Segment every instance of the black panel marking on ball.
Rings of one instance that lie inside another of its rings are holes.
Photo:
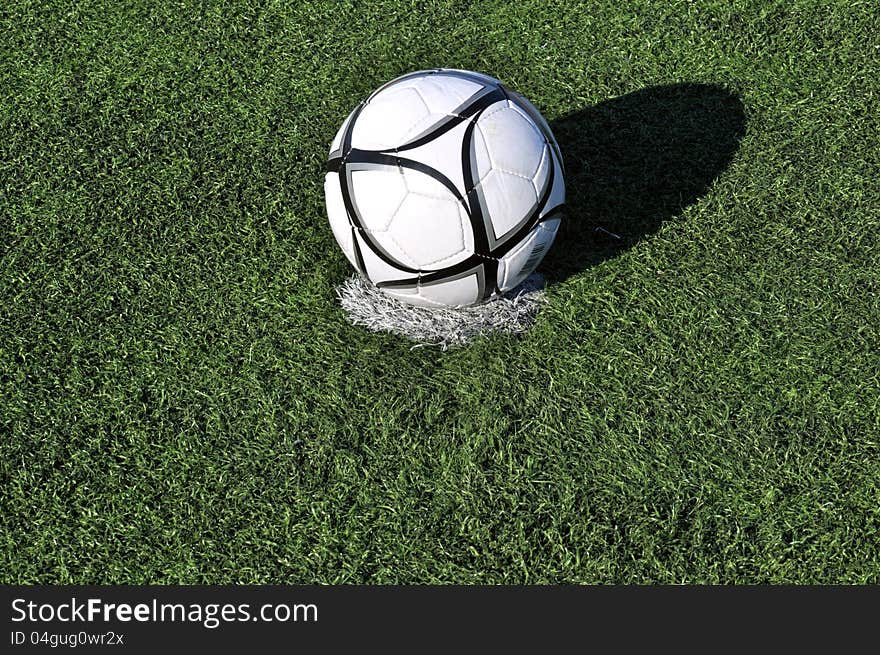
[[[542,195],[537,204],[528,218],[514,234],[491,252],[491,256],[499,259],[512,250],[534,227],[540,220],[541,214],[547,203],[552,193],[556,172],[555,159],[549,169],[548,180]]]
[[[356,267],[359,273],[366,276],[367,274],[366,267],[357,237],[357,230],[352,224],[351,228],[353,247],[355,257]]]
[[[484,271],[485,285],[481,292],[480,297],[484,300],[497,290],[497,275],[498,261],[490,259],[489,235],[478,190],[479,179],[472,163],[472,153],[474,149],[474,133],[477,123],[483,110],[475,114],[466,129],[462,142],[461,159],[464,181],[467,188],[467,196],[471,211],[471,223],[474,236],[474,257],[480,260]]]
[[[348,171],[346,165],[352,149],[351,144],[353,128],[360,113],[365,105],[361,104],[356,110],[349,123],[344,135],[342,146],[343,155],[338,170],[338,177],[343,201],[350,224],[360,232],[365,242],[373,253],[383,262],[406,273],[418,273],[419,269],[412,268],[398,261],[385,252],[365,227],[357,210],[355,202],[349,188]]]
[[[395,149],[399,152],[414,149],[426,144],[438,138],[472,116],[481,112],[490,105],[505,99],[503,89],[497,88],[482,94],[470,104],[449,116],[431,128],[429,132],[419,135],[414,139]]]
[[[440,270],[428,272],[416,277],[379,282],[375,286],[382,287],[411,286],[419,282],[426,284],[440,281],[446,278],[460,274],[475,266],[483,263],[481,259],[475,255],[471,255],[470,257],[456,264],[452,265]]]
[[[464,207],[468,211],[465,199],[452,181],[436,169],[418,161],[383,152],[352,149],[351,154],[346,163],[352,165],[375,165],[379,167],[406,168],[420,172],[434,179],[443,185]],[[354,170],[369,170],[368,167]]]

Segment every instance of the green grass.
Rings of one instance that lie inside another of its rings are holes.
[[[880,165],[877,73],[880,57],[876,7],[870,2],[420,2],[306,3],[11,0],[0,7],[0,569],[4,583],[211,583],[880,582]],[[486,71],[527,95],[553,121],[567,162],[570,208],[566,225],[541,269],[550,278],[549,303],[523,338],[497,336],[446,353],[351,327],[334,300],[334,286],[351,272],[332,236],[323,208],[322,179],[327,147],[342,119],[371,89],[403,72],[437,65]]]

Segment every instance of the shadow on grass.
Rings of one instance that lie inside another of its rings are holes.
[[[688,83],[650,87],[609,100],[551,122],[551,127],[562,151],[565,166],[567,206],[560,232],[543,265],[555,281],[563,280],[628,249],[705,194],[711,184],[728,166],[744,133],[746,121],[742,103],[735,95],[717,85]]]

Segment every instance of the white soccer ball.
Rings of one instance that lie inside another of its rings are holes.
[[[564,200],[563,164],[557,143],[541,114],[522,96],[503,87],[496,78],[461,70],[437,69],[406,74],[377,89],[349,115],[332,142],[325,180],[326,205],[333,234],[353,267],[383,291],[409,303],[432,307],[459,307],[475,304],[512,289],[533,272],[555,239]]]

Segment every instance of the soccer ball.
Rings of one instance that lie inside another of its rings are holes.
[[[459,307],[475,304],[512,289],[533,272],[553,242],[559,226],[564,197],[563,166],[559,148],[545,119],[526,99],[487,75],[460,70],[438,69],[404,75],[377,89],[347,117],[331,145],[325,180],[326,205],[333,234],[351,264],[380,289],[405,302],[430,307]]]

